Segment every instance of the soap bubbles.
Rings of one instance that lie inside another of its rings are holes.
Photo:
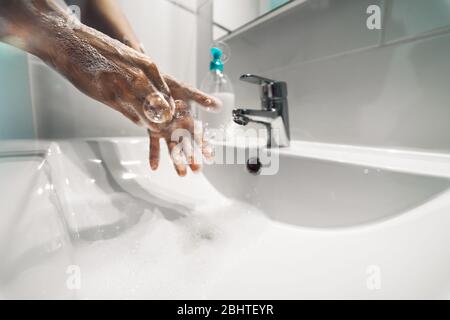
[[[164,123],[164,114],[165,110],[159,106],[151,106],[146,104],[145,106],[144,104],[144,112],[147,118],[153,122],[156,123]]]
[[[68,17],[67,24],[70,29],[75,29],[78,27],[79,27],[81,19],[81,10],[79,6],[75,5],[70,5],[67,9],[67,13]]]
[[[155,93],[150,95],[145,99],[143,109],[145,116],[151,121],[155,123],[163,123],[170,120],[170,111],[164,103],[164,99],[161,94]]]

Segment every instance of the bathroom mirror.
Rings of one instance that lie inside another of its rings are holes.
[[[250,25],[258,23],[258,21],[267,16],[286,7],[291,4],[300,1],[298,0],[227,0],[213,0],[213,36],[214,40],[222,39]]]

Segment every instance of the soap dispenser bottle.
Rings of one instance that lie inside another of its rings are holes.
[[[225,129],[230,122],[232,111],[235,107],[235,96],[231,82],[227,75],[224,72],[223,51],[217,47],[213,47],[211,50],[212,60],[209,67],[209,72],[202,82],[200,89],[204,92],[218,99],[221,103],[221,107],[218,112],[210,113],[200,111],[200,117],[208,128],[219,129]]]

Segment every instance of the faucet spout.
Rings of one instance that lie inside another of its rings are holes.
[[[279,113],[275,110],[266,110],[244,109],[234,109],[232,113],[234,122],[240,125],[246,125],[250,122],[269,124],[273,122],[278,116],[279,118]]]
[[[276,81],[253,75],[247,74],[242,76],[240,80],[260,85],[261,89],[261,110],[251,109],[234,109],[232,113],[233,121],[239,125],[246,126],[251,122],[265,125],[268,131],[268,136],[267,147],[284,147],[289,146],[290,136],[288,111],[287,92],[287,83]]]

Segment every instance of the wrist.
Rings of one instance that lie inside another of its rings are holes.
[[[60,71],[60,67],[64,64],[70,63],[67,59],[72,47],[79,45],[80,38],[75,34],[74,23],[80,24],[78,22],[74,21],[68,16],[60,12],[50,12],[46,17],[38,19],[32,27],[32,32],[28,33],[25,41],[29,47],[29,52],[37,56],[45,62]]]
[[[50,58],[55,50],[51,50],[56,44],[56,36],[61,33],[67,23],[67,16],[61,11],[55,8],[50,5],[51,1],[37,1],[33,2],[25,0],[17,0],[0,12],[0,23],[2,28],[0,30],[0,40],[36,55],[46,61]]]

